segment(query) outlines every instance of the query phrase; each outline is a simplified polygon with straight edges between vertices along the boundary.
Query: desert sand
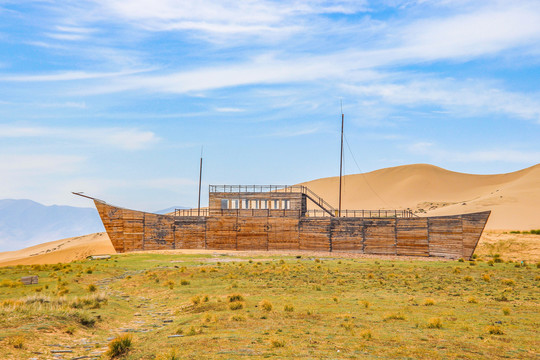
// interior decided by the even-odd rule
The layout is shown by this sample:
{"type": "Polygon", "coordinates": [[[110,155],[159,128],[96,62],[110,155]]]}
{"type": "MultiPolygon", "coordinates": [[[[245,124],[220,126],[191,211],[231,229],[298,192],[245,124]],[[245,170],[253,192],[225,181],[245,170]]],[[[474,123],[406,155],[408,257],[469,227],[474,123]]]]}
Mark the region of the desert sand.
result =
{"type": "MultiPolygon", "coordinates": [[[[420,216],[428,216],[449,215],[491,210],[492,212],[485,229],[510,230],[527,230],[540,228],[540,164],[512,173],[492,175],[477,175],[453,172],[432,165],[422,164],[415,164],[382,169],[363,174],[348,175],[343,178],[342,209],[410,209],[420,216]]],[[[330,177],[302,183],[337,208],[339,177],[330,177]]]]}
{"type": "MultiPolygon", "coordinates": [[[[540,164],[512,173],[492,175],[476,175],[453,172],[432,165],[416,164],[383,169],[363,174],[350,175],[344,176],[343,191],[343,209],[412,209],[419,216],[447,215],[488,210],[492,213],[477,249],[477,254],[486,255],[498,253],[506,259],[535,261],[540,260],[540,236],[536,235],[508,234],[508,230],[521,230],[540,229],[540,164]]],[[[24,264],[49,264],[83,259],[90,255],[105,254],[114,254],[115,251],[106,233],[97,233],[42,244],[16,251],[0,253],[0,266],[24,264]]],[[[338,198],[338,177],[330,177],[302,183],[337,208],[338,198]]]]}
{"type": "Polygon", "coordinates": [[[46,264],[55,264],[61,262],[69,262],[83,259],[91,255],[108,254],[112,254],[116,253],[106,233],[97,233],[54,241],[41,244],[15,251],[5,252],[0,253],[0,266],[21,265],[46,264]]]}

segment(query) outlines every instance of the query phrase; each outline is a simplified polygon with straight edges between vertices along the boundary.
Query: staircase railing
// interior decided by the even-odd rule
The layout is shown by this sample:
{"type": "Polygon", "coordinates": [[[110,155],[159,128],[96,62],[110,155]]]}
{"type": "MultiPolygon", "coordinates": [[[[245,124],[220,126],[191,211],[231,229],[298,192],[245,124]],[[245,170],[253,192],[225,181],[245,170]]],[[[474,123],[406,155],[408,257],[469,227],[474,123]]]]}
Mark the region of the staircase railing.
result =
{"type": "Polygon", "coordinates": [[[321,197],[319,196],[306,186],[301,186],[301,190],[304,195],[326,212],[332,217],[336,216],[336,209],[333,207],[321,197]]]}

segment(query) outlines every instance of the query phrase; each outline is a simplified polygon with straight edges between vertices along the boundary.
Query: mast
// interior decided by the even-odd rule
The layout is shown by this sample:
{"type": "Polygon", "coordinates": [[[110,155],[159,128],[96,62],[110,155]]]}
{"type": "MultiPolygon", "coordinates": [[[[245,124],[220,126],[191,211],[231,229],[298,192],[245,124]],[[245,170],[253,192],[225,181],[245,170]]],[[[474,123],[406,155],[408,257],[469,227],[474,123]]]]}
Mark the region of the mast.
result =
{"type": "Polygon", "coordinates": [[[344,134],[343,136],[344,124],[344,116],[343,111],[341,106],[342,117],[341,128],[341,141],[340,162],[340,169],[339,190],[339,200],[338,213],[338,217],[342,216],[341,215],[342,195],[342,172],[343,152],[343,140],[344,134]]]}
{"type": "Polygon", "coordinates": [[[200,208],[201,190],[202,172],[203,159],[202,154],[203,156],[203,149],[201,146],[200,168],[199,178],[199,182],[198,201],[198,216],[200,216],[200,208]]]}

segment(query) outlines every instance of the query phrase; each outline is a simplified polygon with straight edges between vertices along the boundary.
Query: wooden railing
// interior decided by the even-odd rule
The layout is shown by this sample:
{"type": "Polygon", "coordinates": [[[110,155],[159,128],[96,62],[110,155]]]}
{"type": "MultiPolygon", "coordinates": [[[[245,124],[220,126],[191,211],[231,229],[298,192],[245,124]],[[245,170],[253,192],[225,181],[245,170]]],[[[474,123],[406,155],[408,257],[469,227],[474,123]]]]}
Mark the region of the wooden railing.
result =
{"type": "MultiPolygon", "coordinates": [[[[412,210],[387,210],[382,209],[378,210],[341,210],[341,217],[368,218],[404,218],[417,217],[412,210]]],[[[305,214],[306,217],[328,217],[330,216],[326,211],[320,210],[308,210],[305,214]]],[[[335,217],[338,217],[337,211],[336,209],[335,217]]]]}
{"type": "MultiPolygon", "coordinates": [[[[263,217],[308,217],[312,218],[329,217],[337,217],[337,209],[335,215],[331,215],[325,210],[309,210],[304,213],[298,210],[276,209],[215,209],[211,210],[207,209],[200,209],[200,216],[197,209],[175,209],[175,216],[180,217],[194,217],[199,216],[203,217],[210,216],[240,216],[263,217]]],[[[417,216],[410,210],[341,210],[341,217],[366,218],[408,218],[417,216]]]]}

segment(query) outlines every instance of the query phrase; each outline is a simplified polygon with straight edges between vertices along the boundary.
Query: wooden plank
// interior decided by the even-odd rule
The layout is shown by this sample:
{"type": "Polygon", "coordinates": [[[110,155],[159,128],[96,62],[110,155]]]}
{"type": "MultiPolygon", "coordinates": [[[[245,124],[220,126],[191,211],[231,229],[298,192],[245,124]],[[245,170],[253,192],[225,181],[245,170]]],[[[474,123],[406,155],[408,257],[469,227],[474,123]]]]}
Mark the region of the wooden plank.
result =
{"type": "Polygon", "coordinates": [[[302,218],[299,223],[299,250],[330,251],[330,234],[331,218],[302,218]]]}
{"type": "Polygon", "coordinates": [[[463,253],[462,219],[458,216],[452,217],[442,217],[428,218],[429,246],[429,256],[435,256],[455,259],[461,257],[463,253]]]}
{"type": "Polygon", "coordinates": [[[146,213],[144,215],[144,226],[143,249],[146,250],[153,250],[174,249],[174,218],[171,216],[146,213]]]}
{"type": "Polygon", "coordinates": [[[267,217],[239,217],[237,221],[237,232],[236,236],[237,240],[237,250],[267,250],[268,246],[268,226],[267,217]]]}
{"type": "Polygon", "coordinates": [[[396,225],[397,255],[416,256],[429,256],[428,233],[428,222],[427,218],[398,218],[396,225]]]}
{"type": "Polygon", "coordinates": [[[364,253],[371,254],[396,255],[396,235],[395,231],[396,219],[388,219],[372,218],[370,219],[364,219],[364,253]]]}
{"type": "Polygon", "coordinates": [[[464,259],[469,259],[471,258],[480,238],[489,217],[491,212],[487,211],[488,212],[482,212],[462,215],[463,243],[463,255],[462,255],[464,259]]]}
{"type": "Polygon", "coordinates": [[[331,220],[331,227],[332,251],[361,252],[363,252],[363,221],[355,218],[336,218],[331,220]]]}
{"type": "Polygon", "coordinates": [[[299,250],[299,233],[298,226],[299,222],[298,219],[290,218],[284,218],[268,217],[268,250],[299,250]]]}
{"type": "Polygon", "coordinates": [[[181,217],[176,219],[175,218],[174,226],[175,248],[180,249],[205,249],[206,227],[206,218],[202,217],[181,217]]]}

